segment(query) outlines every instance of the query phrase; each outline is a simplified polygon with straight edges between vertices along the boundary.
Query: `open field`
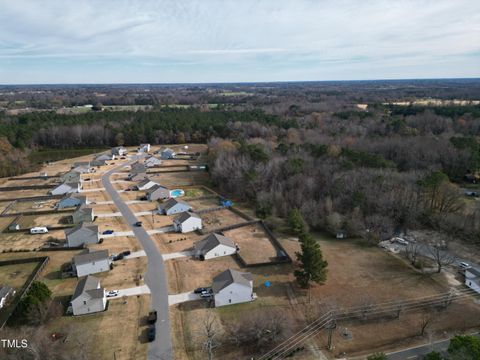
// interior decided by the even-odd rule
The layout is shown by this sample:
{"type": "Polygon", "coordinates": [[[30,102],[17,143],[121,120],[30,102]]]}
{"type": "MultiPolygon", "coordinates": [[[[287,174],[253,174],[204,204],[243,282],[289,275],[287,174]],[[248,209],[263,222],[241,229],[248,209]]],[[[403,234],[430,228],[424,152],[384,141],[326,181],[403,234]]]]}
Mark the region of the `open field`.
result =
{"type": "Polygon", "coordinates": [[[224,232],[224,235],[233,239],[240,249],[240,254],[243,260],[248,264],[263,263],[277,260],[277,250],[264,230],[258,223],[224,232]]]}
{"type": "Polygon", "coordinates": [[[0,285],[5,285],[9,286],[13,288],[18,292],[22,287],[25,283],[34,270],[38,263],[39,262],[30,262],[30,263],[7,265],[0,266],[0,285]]]}
{"type": "Polygon", "coordinates": [[[203,230],[206,234],[206,232],[210,232],[216,229],[244,222],[247,221],[227,208],[220,210],[206,213],[201,215],[202,220],[203,224],[203,230]]]}

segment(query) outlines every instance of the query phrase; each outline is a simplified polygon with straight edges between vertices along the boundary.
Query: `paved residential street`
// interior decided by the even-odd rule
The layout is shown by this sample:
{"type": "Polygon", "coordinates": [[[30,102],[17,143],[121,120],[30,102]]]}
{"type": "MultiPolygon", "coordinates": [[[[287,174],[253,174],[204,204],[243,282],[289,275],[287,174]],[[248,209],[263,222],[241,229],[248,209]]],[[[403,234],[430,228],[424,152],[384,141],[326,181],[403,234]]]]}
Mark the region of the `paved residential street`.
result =
{"type": "MultiPolygon", "coordinates": [[[[120,197],[118,193],[110,182],[110,176],[125,165],[121,165],[102,175],[102,183],[105,189],[112,199],[114,203],[122,214],[125,221],[132,229],[147,255],[148,261],[147,271],[145,275],[145,281],[151,293],[152,308],[158,311],[158,320],[156,324],[157,335],[155,340],[149,344],[148,359],[173,360],[173,352],[170,331],[169,315],[168,290],[163,258],[155,243],[153,241],[143,227],[137,227],[133,225],[138,221],[128,206],[120,197]]],[[[132,161],[136,160],[135,156],[132,161]]]]}

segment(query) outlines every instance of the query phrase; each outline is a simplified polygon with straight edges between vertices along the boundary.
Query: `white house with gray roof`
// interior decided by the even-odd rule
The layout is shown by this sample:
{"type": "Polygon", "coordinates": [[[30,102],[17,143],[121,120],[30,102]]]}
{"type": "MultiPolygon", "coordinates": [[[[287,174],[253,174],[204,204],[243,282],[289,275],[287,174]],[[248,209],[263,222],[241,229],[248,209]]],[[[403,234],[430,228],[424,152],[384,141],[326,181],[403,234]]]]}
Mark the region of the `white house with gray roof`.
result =
{"type": "Polygon", "coordinates": [[[212,285],[212,289],[214,297],[215,306],[217,307],[234,304],[253,301],[255,298],[253,291],[253,277],[251,273],[243,273],[233,269],[229,269],[214,277],[212,285]]]}
{"type": "Polygon", "coordinates": [[[174,230],[177,232],[186,233],[201,229],[202,229],[202,221],[200,217],[196,213],[188,212],[182,212],[178,216],[174,218],[173,222],[174,230]]]}
{"type": "Polygon", "coordinates": [[[80,206],[80,205],[89,203],[86,196],[85,195],[81,195],[77,193],[70,193],[63,198],[59,201],[57,207],[58,209],[62,209],[80,206]]]}
{"type": "Polygon", "coordinates": [[[167,188],[161,185],[154,185],[146,191],[146,195],[148,200],[151,201],[161,200],[165,199],[170,198],[170,189],[167,188]]]}
{"type": "Polygon", "coordinates": [[[192,210],[192,207],[187,203],[183,201],[177,200],[175,198],[171,198],[163,203],[159,203],[158,208],[158,210],[159,214],[168,215],[172,215],[192,210]]]}
{"type": "Polygon", "coordinates": [[[213,258],[232,255],[237,252],[237,247],[235,243],[231,238],[216,233],[212,233],[203,239],[195,243],[194,250],[194,256],[203,260],[207,260],[213,258]]]}
{"type": "Polygon", "coordinates": [[[465,270],[465,284],[470,288],[475,291],[475,292],[480,293],[480,270],[474,268],[470,268],[465,270]]]}
{"type": "Polygon", "coordinates": [[[77,255],[73,257],[72,262],[72,268],[76,273],[78,277],[80,277],[96,273],[102,272],[109,271],[111,262],[109,258],[109,254],[108,250],[104,250],[92,251],[91,250],[81,254],[77,255]]]}
{"type": "Polygon", "coordinates": [[[72,215],[72,220],[73,224],[79,224],[83,222],[92,222],[94,219],[94,212],[93,208],[86,206],[88,205],[82,204],[81,206],[76,209],[72,215]]]}
{"type": "Polygon", "coordinates": [[[154,156],[149,156],[145,161],[144,163],[146,167],[151,168],[151,167],[160,166],[161,164],[161,160],[154,156]]]}
{"type": "Polygon", "coordinates": [[[4,307],[6,304],[9,298],[13,298],[16,292],[12,287],[4,285],[0,285],[0,309],[4,307]]]}
{"type": "Polygon", "coordinates": [[[95,244],[99,242],[98,226],[94,225],[90,223],[82,223],[74,227],[66,230],[65,229],[65,234],[68,245],[68,247],[77,247],[89,244],[95,244]]]}
{"type": "Polygon", "coordinates": [[[117,147],[115,147],[111,149],[111,154],[114,155],[123,156],[127,154],[127,149],[125,147],[121,146],[117,147]]]}
{"type": "Polygon", "coordinates": [[[77,193],[81,190],[81,185],[79,181],[77,182],[69,182],[63,183],[54,188],[54,189],[50,190],[50,194],[53,195],[60,195],[72,193],[77,193]]]}
{"type": "Polygon", "coordinates": [[[161,159],[171,159],[175,158],[176,153],[171,149],[169,148],[165,148],[167,149],[163,149],[160,153],[161,157],[161,159]]]}
{"type": "Polygon", "coordinates": [[[145,178],[137,183],[136,188],[141,191],[150,189],[151,188],[156,185],[158,185],[157,183],[147,178],[145,178]]]}
{"type": "Polygon", "coordinates": [[[80,279],[75,289],[71,302],[72,309],[74,315],[84,315],[104,311],[106,307],[106,298],[105,289],[101,287],[99,279],[91,275],[89,275],[80,279]]]}
{"type": "Polygon", "coordinates": [[[143,143],[145,144],[140,144],[139,148],[138,149],[139,153],[140,152],[148,153],[149,152],[151,147],[149,143],[143,143]]]}

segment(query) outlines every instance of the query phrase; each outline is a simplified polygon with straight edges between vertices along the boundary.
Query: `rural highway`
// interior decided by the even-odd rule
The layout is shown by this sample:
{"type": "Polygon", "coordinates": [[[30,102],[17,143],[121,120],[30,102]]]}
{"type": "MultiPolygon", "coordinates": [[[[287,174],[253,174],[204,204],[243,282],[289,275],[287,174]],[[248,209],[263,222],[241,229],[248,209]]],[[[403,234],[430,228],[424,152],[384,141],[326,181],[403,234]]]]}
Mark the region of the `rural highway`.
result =
{"type": "Polygon", "coordinates": [[[126,203],[121,198],[119,194],[112,185],[110,181],[110,176],[121,168],[133,162],[120,165],[105,173],[102,177],[102,182],[106,191],[110,196],[126,222],[133,231],[135,236],[140,242],[147,256],[148,261],[147,270],[145,277],[145,282],[149,287],[151,294],[151,308],[157,310],[158,314],[158,319],[156,325],[156,337],[155,341],[149,344],[148,355],[149,360],[173,360],[173,352],[170,332],[169,315],[168,292],[167,282],[163,258],[156,245],[144,228],[135,226],[137,219],[126,203]]]}

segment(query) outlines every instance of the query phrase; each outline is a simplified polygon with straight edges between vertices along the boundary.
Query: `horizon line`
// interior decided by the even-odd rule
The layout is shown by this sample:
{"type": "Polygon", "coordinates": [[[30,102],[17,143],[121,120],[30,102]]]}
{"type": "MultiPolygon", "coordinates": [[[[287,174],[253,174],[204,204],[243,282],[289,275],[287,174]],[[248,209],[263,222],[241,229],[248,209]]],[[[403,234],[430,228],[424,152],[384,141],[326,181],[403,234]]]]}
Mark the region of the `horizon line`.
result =
{"type": "Polygon", "coordinates": [[[432,77],[424,78],[388,78],[366,79],[355,79],[333,80],[286,80],[264,81],[257,81],[209,82],[134,82],[90,83],[78,83],[74,82],[58,83],[0,83],[0,87],[21,86],[88,86],[111,85],[212,85],[245,84],[270,84],[293,83],[324,83],[347,82],[367,82],[390,81],[399,81],[442,80],[480,80],[480,76],[476,77],[446,77],[430,78],[432,77]]]}

